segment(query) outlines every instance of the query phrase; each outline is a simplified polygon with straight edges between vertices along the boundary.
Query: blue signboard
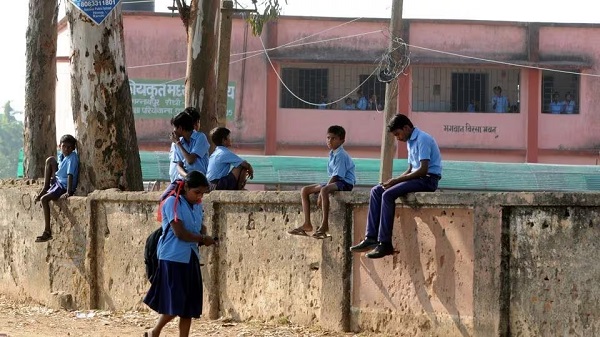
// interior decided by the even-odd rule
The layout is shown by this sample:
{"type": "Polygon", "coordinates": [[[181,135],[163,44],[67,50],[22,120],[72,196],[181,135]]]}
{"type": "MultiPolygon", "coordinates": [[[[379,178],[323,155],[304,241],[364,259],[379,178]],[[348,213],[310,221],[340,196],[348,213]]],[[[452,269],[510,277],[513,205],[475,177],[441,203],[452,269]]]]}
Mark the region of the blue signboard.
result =
{"type": "Polygon", "coordinates": [[[91,19],[98,25],[100,25],[116,6],[120,0],[71,0],[72,3],[82,11],[91,19]]]}

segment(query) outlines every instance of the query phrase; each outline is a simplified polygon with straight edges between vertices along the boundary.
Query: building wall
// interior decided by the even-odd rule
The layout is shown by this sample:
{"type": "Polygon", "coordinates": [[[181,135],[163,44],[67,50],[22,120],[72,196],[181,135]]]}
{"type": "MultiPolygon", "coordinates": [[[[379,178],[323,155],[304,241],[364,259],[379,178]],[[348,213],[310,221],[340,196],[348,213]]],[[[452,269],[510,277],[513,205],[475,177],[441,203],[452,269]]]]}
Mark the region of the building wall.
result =
{"type": "MultiPolygon", "coordinates": [[[[549,25],[539,24],[539,46],[531,46],[533,26],[524,23],[410,20],[408,26],[411,66],[403,78],[398,97],[409,101],[400,105],[399,112],[408,114],[416,125],[434,136],[442,148],[444,158],[456,160],[559,163],[568,164],[596,164],[598,160],[600,121],[596,109],[600,104],[596,94],[600,85],[598,77],[586,76],[581,77],[578,99],[580,113],[576,115],[551,115],[532,110],[532,103],[542,99],[536,88],[538,77],[525,68],[512,67],[427,51],[423,47],[499,61],[536,64],[531,55],[537,52],[542,65],[554,68],[563,66],[581,68],[583,74],[600,74],[600,47],[594,44],[599,26],[549,25]],[[433,112],[448,109],[449,77],[451,72],[487,72],[489,101],[494,86],[501,85],[512,104],[518,102],[521,110],[512,114],[433,112]],[[441,87],[439,97],[432,94],[433,84],[441,87]],[[573,65],[574,59],[580,60],[585,65],[573,65]]],[[[329,125],[339,124],[348,129],[347,149],[354,157],[379,157],[383,121],[381,113],[376,111],[353,111],[281,108],[282,87],[277,76],[286,67],[329,68],[328,97],[331,102],[349,93],[356,99],[354,91],[359,75],[374,68],[388,42],[388,23],[384,20],[367,19],[350,22],[346,19],[282,17],[276,24],[266,25],[262,37],[253,36],[245,21],[235,17],[233,24],[229,80],[236,83],[234,116],[228,121],[238,153],[263,152],[269,147],[275,149],[269,154],[323,156],[324,132],[329,125]],[[277,75],[263,52],[263,48],[284,47],[268,51],[277,75]],[[290,43],[301,43],[303,46],[289,47],[290,43]]],[[[184,78],[186,54],[185,34],[179,17],[153,14],[125,14],[124,19],[128,70],[130,79],[141,78],[169,81],[184,78]],[[143,65],[177,62],[149,67],[143,65]]],[[[168,118],[135,120],[141,149],[159,150],[168,148],[167,132],[170,128],[168,118]]],[[[71,83],[62,64],[59,68],[58,112],[60,121],[69,121],[69,95],[64,87],[71,83]]],[[[63,29],[59,36],[59,56],[68,56],[68,29],[63,29]]],[[[489,110],[489,102],[481,102],[482,109],[489,110]]],[[[70,129],[61,123],[58,128],[70,129]]]]}
{"type": "Polygon", "coordinates": [[[600,28],[543,27],[540,30],[540,57],[555,58],[576,55],[588,60],[592,63],[592,68],[582,70],[580,86],[580,94],[577,102],[580,106],[580,113],[576,115],[540,115],[540,147],[546,149],[593,149],[597,151],[600,147],[600,140],[597,135],[600,131],[600,98],[597,94],[600,90],[600,50],[598,33],[600,28]]]}

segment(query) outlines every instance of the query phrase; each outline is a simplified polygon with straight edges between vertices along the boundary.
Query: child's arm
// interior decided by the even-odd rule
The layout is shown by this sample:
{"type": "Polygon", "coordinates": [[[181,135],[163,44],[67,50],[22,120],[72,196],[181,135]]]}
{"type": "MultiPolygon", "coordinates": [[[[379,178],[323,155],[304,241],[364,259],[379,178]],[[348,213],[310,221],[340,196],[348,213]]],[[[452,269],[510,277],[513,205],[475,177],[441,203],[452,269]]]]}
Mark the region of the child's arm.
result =
{"type": "Polygon", "coordinates": [[[183,161],[182,163],[181,161],[177,163],[177,171],[184,179],[187,175],[187,172],[185,170],[183,166],[183,161]]]}
{"type": "Polygon", "coordinates": [[[214,239],[206,234],[201,232],[200,234],[195,234],[187,230],[179,219],[178,221],[171,221],[171,227],[174,233],[177,238],[183,241],[190,242],[195,242],[200,243],[207,246],[214,244],[214,239]]]}
{"type": "Polygon", "coordinates": [[[340,180],[338,176],[336,175],[334,175],[331,177],[330,178],[327,184],[328,184],[328,185],[336,182],[340,180]]]}
{"type": "Polygon", "coordinates": [[[253,167],[252,168],[251,164],[244,160],[240,165],[241,167],[246,169],[248,171],[248,175],[250,179],[253,179],[253,172],[254,174],[253,167]]]}
{"type": "Polygon", "coordinates": [[[65,199],[72,195],[71,194],[73,183],[73,176],[72,174],[68,174],[67,177],[67,189],[66,187],[67,192],[62,195],[61,196],[62,199],[65,199]]]}

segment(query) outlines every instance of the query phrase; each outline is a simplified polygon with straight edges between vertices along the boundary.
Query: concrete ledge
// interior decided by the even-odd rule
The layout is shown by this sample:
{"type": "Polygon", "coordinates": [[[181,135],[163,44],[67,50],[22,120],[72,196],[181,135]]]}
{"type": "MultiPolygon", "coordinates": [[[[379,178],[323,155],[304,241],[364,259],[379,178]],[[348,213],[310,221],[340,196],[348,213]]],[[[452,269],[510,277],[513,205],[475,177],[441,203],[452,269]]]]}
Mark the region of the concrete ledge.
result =
{"type": "MultiPolygon", "coordinates": [[[[213,192],[204,199],[206,225],[222,239],[219,248],[201,248],[205,293],[205,313],[210,317],[228,316],[237,319],[283,319],[302,325],[319,325],[327,329],[345,331],[377,331],[395,334],[466,336],[506,335],[508,331],[525,335],[546,335],[559,330],[578,335],[592,335],[600,329],[600,293],[595,281],[600,269],[590,253],[600,247],[600,193],[416,193],[398,201],[393,238],[398,254],[377,261],[348,253],[349,245],[363,238],[369,192],[341,192],[332,197],[330,220],[331,241],[287,235],[286,231],[303,223],[299,192],[213,192]]],[[[148,288],[143,260],[143,248],[147,235],[160,225],[155,221],[159,192],[96,191],[87,197],[75,197],[52,205],[53,240],[48,243],[33,243],[43,226],[41,209],[32,202],[39,185],[29,181],[2,181],[0,185],[0,237],[4,248],[0,252],[0,292],[13,297],[30,298],[55,307],[92,308],[118,310],[146,308],[140,301],[148,288]]],[[[315,226],[320,223],[321,213],[313,208],[312,221],[315,226]]]]}

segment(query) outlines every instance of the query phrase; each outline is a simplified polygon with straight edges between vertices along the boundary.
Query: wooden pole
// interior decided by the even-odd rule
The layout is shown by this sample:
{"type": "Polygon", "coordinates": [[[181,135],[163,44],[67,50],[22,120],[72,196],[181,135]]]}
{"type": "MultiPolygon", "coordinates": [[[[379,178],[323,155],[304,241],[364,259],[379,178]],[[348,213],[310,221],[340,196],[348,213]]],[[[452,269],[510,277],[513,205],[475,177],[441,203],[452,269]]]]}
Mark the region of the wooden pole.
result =
{"type": "Polygon", "coordinates": [[[230,57],[231,41],[232,27],[233,1],[229,0],[224,0],[222,4],[221,13],[220,33],[218,57],[217,88],[217,122],[218,126],[225,127],[226,125],[227,101],[230,57]]]}
{"type": "MultiPolygon", "coordinates": [[[[397,112],[398,100],[398,80],[397,78],[386,84],[384,114],[384,119],[382,137],[381,155],[380,174],[379,179],[382,183],[388,180],[392,177],[393,165],[393,161],[395,150],[396,142],[393,136],[386,129],[387,123],[397,112]]],[[[390,24],[390,28],[391,36],[389,46],[390,55],[394,61],[399,62],[402,55],[400,50],[396,48],[397,44],[394,43],[394,39],[402,37],[402,16],[403,0],[392,0],[392,10],[390,24]]]]}

